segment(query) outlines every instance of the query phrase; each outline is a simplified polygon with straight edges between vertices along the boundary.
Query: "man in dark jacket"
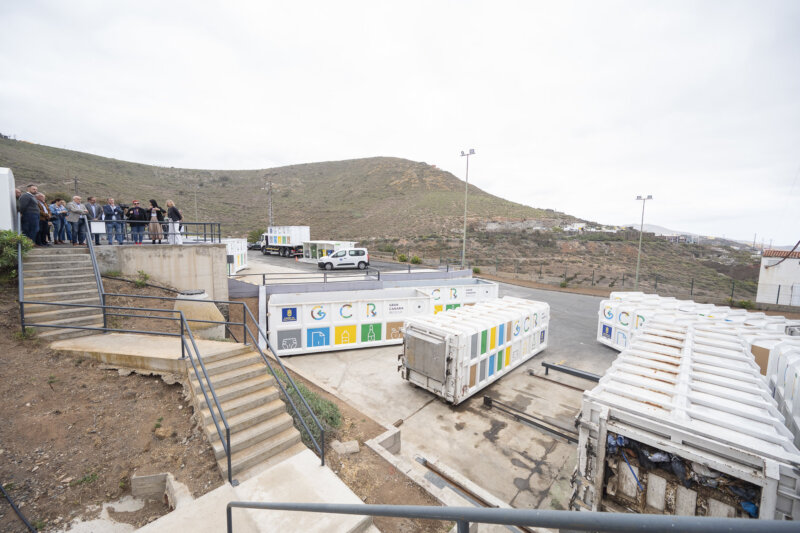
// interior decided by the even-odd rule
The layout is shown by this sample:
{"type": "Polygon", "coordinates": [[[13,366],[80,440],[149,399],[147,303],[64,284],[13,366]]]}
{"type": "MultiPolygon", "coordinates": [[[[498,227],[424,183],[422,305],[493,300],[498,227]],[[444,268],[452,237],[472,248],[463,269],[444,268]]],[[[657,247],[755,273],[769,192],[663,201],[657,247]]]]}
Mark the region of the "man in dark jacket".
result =
{"type": "Polygon", "coordinates": [[[127,212],[126,217],[129,222],[131,231],[131,237],[134,243],[141,246],[142,242],[143,236],[148,219],[147,211],[140,206],[140,202],[138,200],[134,200],[127,212]]]}
{"type": "Polygon", "coordinates": [[[27,191],[20,196],[19,201],[19,209],[21,216],[21,232],[35,243],[39,229],[39,207],[38,202],[35,196],[38,192],[38,187],[33,184],[27,185],[27,191]]]}
{"type": "Polygon", "coordinates": [[[116,232],[116,239],[119,245],[123,244],[123,239],[124,213],[121,207],[115,204],[115,200],[112,198],[107,198],[107,204],[103,206],[103,218],[105,221],[106,232],[109,246],[112,244],[112,235],[116,232]]]}
{"type": "Polygon", "coordinates": [[[92,196],[87,197],[88,202],[85,206],[89,213],[87,217],[89,224],[90,235],[94,234],[94,241],[96,245],[100,245],[100,233],[91,232],[92,222],[101,221],[103,212],[101,206],[97,205],[96,197],[92,196]]]}

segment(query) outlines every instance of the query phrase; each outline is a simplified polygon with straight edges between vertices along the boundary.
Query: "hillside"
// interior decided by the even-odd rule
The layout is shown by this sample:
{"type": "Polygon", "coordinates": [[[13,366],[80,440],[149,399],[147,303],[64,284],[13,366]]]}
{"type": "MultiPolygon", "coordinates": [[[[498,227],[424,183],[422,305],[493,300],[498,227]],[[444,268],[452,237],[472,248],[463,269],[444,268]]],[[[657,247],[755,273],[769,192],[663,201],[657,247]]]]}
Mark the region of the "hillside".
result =
{"type": "MultiPolygon", "coordinates": [[[[167,199],[174,199],[188,221],[221,221],[224,235],[243,236],[251,229],[266,227],[267,209],[266,181],[272,181],[274,220],[277,225],[309,225],[314,239],[358,240],[371,237],[394,238],[459,233],[462,227],[464,182],[453,175],[425,163],[387,157],[305,164],[258,170],[202,170],[156,167],[19,141],[0,139],[0,165],[12,168],[18,184],[37,183],[44,192],[72,196],[72,177],[78,176],[80,195],[116,198],[118,203],[128,204],[134,197],[143,200],[154,198],[163,206],[167,199]],[[197,197],[197,219],[195,215],[195,192],[197,197]]],[[[470,185],[469,221],[538,219],[545,227],[577,218],[550,210],[537,209],[496,197],[470,185]]]]}

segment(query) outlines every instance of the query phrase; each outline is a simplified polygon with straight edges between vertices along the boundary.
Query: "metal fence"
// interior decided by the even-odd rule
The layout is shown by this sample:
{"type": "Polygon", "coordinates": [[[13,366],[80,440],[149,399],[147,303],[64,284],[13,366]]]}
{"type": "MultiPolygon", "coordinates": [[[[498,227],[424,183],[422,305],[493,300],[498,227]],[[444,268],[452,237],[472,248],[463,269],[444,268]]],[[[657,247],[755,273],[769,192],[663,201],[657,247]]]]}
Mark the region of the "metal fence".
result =
{"type": "MultiPolygon", "coordinates": [[[[96,239],[96,244],[134,244],[138,242],[157,241],[164,243],[174,243],[178,241],[191,242],[221,242],[221,224],[217,222],[173,222],[167,217],[163,222],[153,223],[146,221],[134,221],[130,220],[110,221],[87,221],[85,217],[81,217],[86,240],[96,239]]],[[[57,236],[51,231],[51,236],[55,241],[57,236]]]]}

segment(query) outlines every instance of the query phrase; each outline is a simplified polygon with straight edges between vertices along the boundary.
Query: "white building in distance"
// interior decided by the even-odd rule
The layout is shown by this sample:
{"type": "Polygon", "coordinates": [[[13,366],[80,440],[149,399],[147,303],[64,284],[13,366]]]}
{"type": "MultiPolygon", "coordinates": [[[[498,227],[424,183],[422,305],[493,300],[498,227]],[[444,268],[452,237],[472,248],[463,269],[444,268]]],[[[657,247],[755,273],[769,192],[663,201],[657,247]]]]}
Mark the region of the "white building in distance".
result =
{"type": "Polygon", "coordinates": [[[800,251],[773,250],[769,249],[763,252],[759,277],[756,301],[760,303],[800,306],[800,251]]]}

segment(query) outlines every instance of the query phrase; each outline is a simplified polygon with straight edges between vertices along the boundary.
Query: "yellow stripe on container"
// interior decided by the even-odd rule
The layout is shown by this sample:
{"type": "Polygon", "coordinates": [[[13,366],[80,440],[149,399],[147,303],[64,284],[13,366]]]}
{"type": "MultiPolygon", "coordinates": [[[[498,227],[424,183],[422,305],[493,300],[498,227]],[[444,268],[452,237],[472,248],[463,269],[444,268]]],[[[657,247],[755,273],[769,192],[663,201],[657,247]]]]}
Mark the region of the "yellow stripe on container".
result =
{"type": "Polygon", "coordinates": [[[491,330],[490,339],[490,350],[492,350],[496,347],[497,333],[497,327],[493,327],[491,330]]]}

